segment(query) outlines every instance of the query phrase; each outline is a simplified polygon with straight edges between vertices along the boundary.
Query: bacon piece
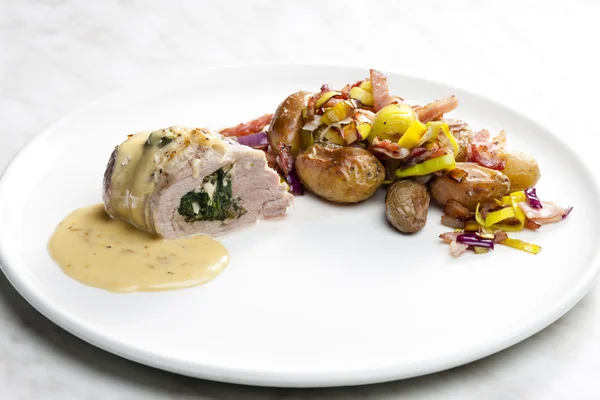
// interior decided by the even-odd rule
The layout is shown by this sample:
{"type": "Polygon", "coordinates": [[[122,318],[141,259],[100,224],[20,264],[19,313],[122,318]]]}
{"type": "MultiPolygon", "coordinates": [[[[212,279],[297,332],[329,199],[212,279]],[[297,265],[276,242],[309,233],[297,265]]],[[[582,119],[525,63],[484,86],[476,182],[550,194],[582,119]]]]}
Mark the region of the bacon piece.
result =
{"type": "Polygon", "coordinates": [[[372,93],[374,101],[374,111],[377,112],[383,108],[391,103],[387,81],[387,79],[381,72],[371,69],[370,72],[370,79],[372,83],[372,93]]]}
{"type": "Polygon", "coordinates": [[[450,244],[451,242],[456,241],[457,238],[460,233],[461,232],[447,232],[439,235],[440,239],[441,239],[446,243],[450,244]]]}
{"type": "Polygon", "coordinates": [[[526,219],[525,224],[524,223],[525,228],[535,230],[539,229],[541,226],[540,224],[532,220],[526,219]]]}
{"type": "Polygon", "coordinates": [[[446,204],[444,208],[444,214],[448,215],[448,216],[462,220],[468,220],[473,218],[474,213],[470,212],[468,209],[457,202],[453,200],[449,200],[446,204]]]}
{"type": "Polygon", "coordinates": [[[434,143],[432,147],[428,150],[423,147],[419,147],[412,150],[408,158],[408,162],[406,163],[405,167],[413,166],[434,157],[437,154],[441,155],[446,154],[447,150],[445,149],[441,149],[437,143],[434,143]]]}
{"type": "Polygon", "coordinates": [[[423,106],[416,109],[419,120],[424,123],[440,119],[444,114],[449,112],[453,110],[458,107],[458,99],[453,95],[446,98],[436,100],[423,106]]]}
{"type": "Polygon", "coordinates": [[[470,247],[464,243],[460,243],[456,241],[454,241],[450,243],[450,252],[453,257],[458,257],[464,253],[470,247]]]}
{"type": "Polygon", "coordinates": [[[496,244],[500,243],[506,239],[508,238],[508,237],[507,233],[501,230],[499,230],[494,232],[494,244],[496,244]]]}
{"type": "Polygon", "coordinates": [[[332,98],[325,102],[321,107],[323,108],[327,108],[335,106],[338,103],[344,101],[344,100],[338,97],[332,97],[332,98]]]}
{"type": "Polygon", "coordinates": [[[495,211],[499,210],[505,207],[511,207],[507,205],[503,206],[499,205],[494,202],[490,202],[482,205],[479,210],[481,214],[482,218],[486,218],[489,213],[495,211]]]}
{"type": "Polygon", "coordinates": [[[404,99],[398,96],[392,95],[390,97],[390,104],[400,104],[404,103],[404,99]]]}
{"type": "Polygon", "coordinates": [[[495,145],[495,149],[498,150],[503,150],[506,148],[507,136],[505,131],[501,130],[499,134],[495,137],[493,139],[493,144],[495,145]]]}
{"type": "Polygon", "coordinates": [[[294,159],[290,152],[291,146],[280,143],[276,144],[280,154],[276,157],[276,161],[278,165],[286,176],[293,170],[294,164],[294,159]]]}
{"type": "Polygon", "coordinates": [[[276,154],[273,153],[271,148],[270,147],[265,151],[265,155],[267,162],[268,166],[273,169],[276,169],[278,165],[277,166],[276,154]]]}
{"type": "Polygon", "coordinates": [[[448,149],[444,147],[441,147],[443,148],[439,148],[436,152],[435,150],[431,155],[430,158],[435,158],[440,157],[448,153],[448,149]]]}
{"type": "Polygon", "coordinates": [[[411,159],[419,156],[428,151],[425,147],[415,147],[417,148],[413,148],[409,157],[411,158],[411,159]]]}
{"type": "Polygon", "coordinates": [[[265,115],[250,121],[236,125],[236,126],[223,129],[218,132],[225,136],[232,136],[239,137],[257,133],[262,131],[266,126],[270,124],[273,114],[265,114],[265,115]]]}
{"type": "Polygon", "coordinates": [[[475,162],[484,167],[496,170],[503,170],[506,165],[506,157],[495,152],[485,145],[471,144],[471,151],[469,155],[469,161],[475,162]]]}
{"type": "Polygon", "coordinates": [[[477,132],[474,136],[472,144],[467,148],[467,160],[471,162],[475,162],[484,167],[496,170],[503,170],[506,165],[506,157],[498,153],[504,148],[506,141],[506,134],[503,130],[495,137],[492,139],[489,130],[484,129],[477,132]]]}
{"type": "Polygon", "coordinates": [[[391,158],[396,159],[403,159],[409,156],[410,150],[400,146],[399,144],[386,139],[382,140],[377,137],[375,137],[371,145],[371,149],[373,152],[383,154],[391,158]]]}
{"type": "Polygon", "coordinates": [[[462,229],[465,227],[465,223],[462,221],[458,219],[445,214],[441,216],[441,221],[442,225],[452,228],[458,228],[462,229]]]}
{"type": "Polygon", "coordinates": [[[561,207],[550,201],[542,201],[542,208],[537,209],[532,207],[527,202],[520,202],[519,206],[524,213],[528,220],[530,220],[539,225],[542,225],[560,221],[568,215],[571,211],[573,207],[565,208],[561,207]]]}
{"type": "Polygon", "coordinates": [[[491,134],[487,129],[483,129],[477,132],[476,132],[473,139],[473,143],[477,144],[490,145],[492,141],[491,138],[491,134]]]}

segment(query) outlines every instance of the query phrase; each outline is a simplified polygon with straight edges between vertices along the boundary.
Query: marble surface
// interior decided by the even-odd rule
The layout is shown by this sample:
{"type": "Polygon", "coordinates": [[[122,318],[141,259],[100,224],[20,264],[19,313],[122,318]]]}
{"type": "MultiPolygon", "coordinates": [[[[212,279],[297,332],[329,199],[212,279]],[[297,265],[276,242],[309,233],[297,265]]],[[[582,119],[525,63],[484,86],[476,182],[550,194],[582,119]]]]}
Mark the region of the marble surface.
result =
{"type": "MultiPolygon", "coordinates": [[[[585,159],[594,160],[599,131],[595,120],[600,66],[594,39],[600,37],[600,4],[594,0],[527,2],[426,1],[416,2],[386,1],[239,1],[82,1],[68,0],[22,1],[0,0],[0,169],[4,168],[14,154],[42,129],[71,110],[103,94],[148,77],[190,68],[260,62],[312,62],[371,66],[449,82],[487,95],[524,112],[572,138],[571,143],[585,159]]],[[[572,311],[539,334],[507,350],[477,362],[437,374],[396,382],[359,387],[320,389],[281,389],[238,386],[191,379],[142,366],[103,352],[58,328],[27,304],[0,273],[0,399],[259,399],[367,398],[454,399],[600,399],[600,386],[597,382],[600,361],[600,287],[595,287],[572,311]]]]}

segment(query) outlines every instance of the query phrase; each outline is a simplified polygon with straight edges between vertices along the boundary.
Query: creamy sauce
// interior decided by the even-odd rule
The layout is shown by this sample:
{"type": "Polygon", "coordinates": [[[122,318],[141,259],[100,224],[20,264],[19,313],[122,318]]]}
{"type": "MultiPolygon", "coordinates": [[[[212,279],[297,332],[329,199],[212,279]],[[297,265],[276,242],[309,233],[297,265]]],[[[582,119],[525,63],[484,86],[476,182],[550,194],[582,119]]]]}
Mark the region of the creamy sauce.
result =
{"type": "Polygon", "coordinates": [[[82,283],[114,292],[157,291],[177,289],[198,285],[209,281],[216,277],[229,263],[229,255],[223,245],[208,236],[196,236],[173,240],[165,240],[141,230],[120,219],[113,219],[104,212],[103,205],[99,204],[76,210],[65,218],[58,226],[49,241],[48,248],[51,256],[68,276],[82,283]]]}

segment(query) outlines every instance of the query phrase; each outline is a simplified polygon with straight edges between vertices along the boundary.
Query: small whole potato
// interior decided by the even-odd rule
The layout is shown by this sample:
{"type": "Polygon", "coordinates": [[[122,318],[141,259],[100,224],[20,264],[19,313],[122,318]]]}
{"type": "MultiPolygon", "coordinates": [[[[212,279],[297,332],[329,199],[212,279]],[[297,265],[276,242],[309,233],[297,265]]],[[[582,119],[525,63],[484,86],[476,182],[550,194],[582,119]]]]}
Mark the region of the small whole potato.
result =
{"type": "Polygon", "coordinates": [[[385,199],[386,211],[386,216],[391,225],[400,231],[406,233],[413,233],[418,231],[425,226],[427,219],[430,197],[426,186],[409,179],[397,181],[388,188],[385,199]]]}
{"type": "Polygon", "coordinates": [[[316,195],[333,202],[344,203],[353,203],[365,200],[373,195],[385,178],[385,170],[380,161],[370,152],[361,148],[340,146],[332,144],[314,144],[296,158],[296,171],[303,184],[316,195]]]}
{"type": "Polygon", "coordinates": [[[290,147],[291,154],[295,156],[299,153],[301,146],[301,132],[303,124],[302,110],[306,106],[310,93],[301,91],[289,95],[277,108],[274,114],[267,132],[268,140],[271,147],[277,154],[279,151],[278,143],[282,143],[290,147]]]}
{"type": "Polygon", "coordinates": [[[535,186],[541,176],[539,167],[535,159],[529,154],[517,151],[509,151],[502,153],[506,158],[506,165],[502,173],[508,177],[510,181],[510,192],[524,190],[535,186]]]}
{"type": "Polygon", "coordinates": [[[456,163],[456,167],[465,171],[468,175],[463,181],[459,183],[445,176],[436,177],[431,180],[430,187],[432,197],[441,205],[445,205],[449,200],[453,200],[464,206],[472,211],[475,210],[477,204],[487,202],[494,198],[498,198],[508,193],[510,186],[510,182],[507,176],[501,172],[483,167],[475,163],[456,163]]]}

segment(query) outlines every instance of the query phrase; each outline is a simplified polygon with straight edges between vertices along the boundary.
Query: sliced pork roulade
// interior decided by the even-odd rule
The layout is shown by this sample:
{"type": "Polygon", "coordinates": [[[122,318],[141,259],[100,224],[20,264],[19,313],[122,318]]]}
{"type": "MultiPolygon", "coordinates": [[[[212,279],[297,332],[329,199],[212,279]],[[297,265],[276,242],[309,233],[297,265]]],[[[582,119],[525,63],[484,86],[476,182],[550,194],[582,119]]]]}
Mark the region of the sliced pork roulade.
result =
{"type": "Polygon", "coordinates": [[[173,238],[196,234],[219,234],[254,223],[259,217],[270,218],[284,216],[293,198],[276,172],[268,167],[264,152],[241,145],[230,139],[205,129],[171,127],[151,132],[141,132],[130,136],[112,154],[105,173],[103,196],[106,211],[113,217],[125,219],[137,227],[157,234],[166,238],[173,238]]]}

